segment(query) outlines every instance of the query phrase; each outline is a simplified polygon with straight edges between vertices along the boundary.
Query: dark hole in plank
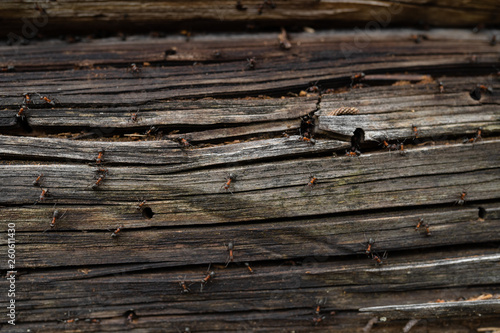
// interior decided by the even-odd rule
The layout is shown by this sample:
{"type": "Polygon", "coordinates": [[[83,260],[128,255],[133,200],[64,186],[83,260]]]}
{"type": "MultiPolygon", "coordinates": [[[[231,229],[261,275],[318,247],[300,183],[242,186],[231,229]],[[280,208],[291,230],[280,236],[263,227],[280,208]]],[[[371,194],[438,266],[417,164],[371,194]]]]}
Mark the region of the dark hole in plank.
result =
{"type": "Polygon", "coordinates": [[[148,219],[151,219],[154,215],[155,214],[150,207],[145,207],[142,211],[143,218],[144,217],[148,219]]]}
{"type": "Polygon", "coordinates": [[[481,219],[485,219],[486,213],[486,209],[482,207],[478,207],[478,217],[481,219]]]}

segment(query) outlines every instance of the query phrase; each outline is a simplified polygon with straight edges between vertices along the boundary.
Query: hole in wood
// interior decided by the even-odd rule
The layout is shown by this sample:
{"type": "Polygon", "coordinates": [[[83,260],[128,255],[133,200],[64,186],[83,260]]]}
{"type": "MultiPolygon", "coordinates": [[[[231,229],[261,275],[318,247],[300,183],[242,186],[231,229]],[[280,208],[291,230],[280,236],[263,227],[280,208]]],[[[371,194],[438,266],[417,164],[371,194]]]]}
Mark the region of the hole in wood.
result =
{"type": "Polygon", "coordinates": [[[142,209],[142,213],[143,217],[148,218],[146,219],[151,219],[154,215],[155,214],[150,207],[144,207],[146,208],[142,209]]]}
{"type": "Polygon", "coordinates": [[[486,215],[486,209],[482,207],[478,207],[478,215],[479,219],[480,219],[484,220],[486,215]]]}
{"type": "Polygon", "coordinates": [[[480,100],[481,98],[481,89],[478,87],[477,87],[471,91],[470,94],[471,98],[475,100],[480,100]]]}
{"type": "Polygon", "coordinates": [[[356,148],[354,149],[360,150],[360,145],[364,142],[365,138],[365,133],[363,129],[361,128],[356,128],[354,132],[353,131],[354,135],[351,138],[351,148],[356,148]]]}
{"type": "Polygon", "coordinates": [[[135,312],[134,310],[129,310],[124,313],[124,316],[128,322],[132,322],[136,320],[138,317],[135,312]]]}

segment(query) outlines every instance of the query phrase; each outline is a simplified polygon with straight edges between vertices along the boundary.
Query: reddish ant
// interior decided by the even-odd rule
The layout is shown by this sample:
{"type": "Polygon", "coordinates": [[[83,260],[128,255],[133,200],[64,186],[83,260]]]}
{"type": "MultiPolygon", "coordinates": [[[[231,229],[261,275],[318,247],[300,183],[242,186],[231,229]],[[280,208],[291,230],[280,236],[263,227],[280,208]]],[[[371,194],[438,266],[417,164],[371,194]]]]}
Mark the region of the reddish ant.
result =
{"type": "Polygon", "coordinates": [[[103,181],[106,175],[107,174],[100,174],[99,177],[98,177],[96,182],[92,185],[92,189],[95,190],[97,190],[99,186],[103,181]]]}
{"type": "Polygon", "coordinates": [[[357,73],[351,76],[351,88],[355,82],[356,83],[357,83],[361,81],[365,78],[365,73],[361,72],[359,73],[357,73]]]}
{"type": "Polygon", "coordinates": [[[301,141],[308,142],[312,144],[313,145],[317,142],[314,139],[303,136],[300,136],[298,140],[301,141]]]}
{"type": "Polygon", "coordinates": [[[360,151],[355,149],[356,150],[346,150],[346,152],[345,156],[354,157],[362,155],[360,151]]]}
{"type": "Polygon", "coordinates": [[[311,174],[310,179],[307,185],[306,186],[310,187],[308,188],[313,188],[317,183],[317,177],[316,177],[312,175],[311,174]]]}
{"type": "Polygon", "coordinates": [[[124,226],[120,226],[118,227],[117,228],[117,229],[113,231],[112,235],[111,233],[111,237],[113,237],[113,238],[118,236],[118,235],[121,231],[123,227],[124,226]]]}
{"type": "Polygon", "coordinates": [[[221,190],[223,188],[225,189],[223,190],[230,191],[232,195],[233,194],[231,190],[230,189],[231,183],[236,180],[236,175],[231,173],[230,173],[225,184],[221,186],[221,190]]]}
{"type": "Polygon", "coordinates": [[[42,100],[47,104],[49,104],[55,106],[55,101],[51,99],[46,96],[39,95],[40,99],[41,100],[42,100]]]}
{"type": "Polygon", "coordinates": [[[62,216],[58,210],[54,210],[52,219],[50,224],[50,228],[52,229],[54,228],[56,223],[56,219],[61,218],[66,214],[64,213],[63,212],[62,216]]]}
{"type": "Polygon", "coordinates": [[[132,113],[131,116],[131,121],[133,122],[137,122],[138,118],[138,113],[132,113]]]}
{"type": "Polygon", "coordinates": [[[210,265],[209,265],[206,276],[201,280],[200,291],[201,293],[203,289],[203,288],[209,281],[215,277],[215,273],[214,271],[210,271],[210,265]]]}
{"type": "Polygon", "coordinates": [[[16,117],[21,119],[25,119],[25,111],[29,109],[28,108],[27,106],[23,104],[20,108],[16,116],[16,117]]]}
{"type": "Polygon", "coordinates": [[[149,136],[157,132],[158,132],[158,128],[154,126],[151,126],[150,129],[145,132],[144,135],[149,136]]]}
{"type": "Polygon", "coordinates": [[[23,94],[24,100],[23,104],[28,104],[32,101],[31,97],[29,93],[25,93],[23,94]]]}
{"type": "Polygon", "coordinates": [[[443,82],[440,81],[438,84],[439,85],[439,89],[440,93],[444,93],[444,86],[443,82]]]}
{"type": "Polygon", "coordinates": [[[418,138],[419,136],[419,132],[417,126],[413,125],[412,126],[413,133],[415,138],[418,138]]]}
{"type": "Polygon", "coordinates": [[[180,281],[179,284],[180,285],[182,289],[181,293],[183,294],[188,293],[191,291],[185,281],[180,281]]]}
{"type": "Polygon", "coordinates": [[[96,162],[94,163],[98,164],[100,164],[104,161],[103,160],[104,149],[101,148],[98,152],[98,157],[97,155],[96,162]]]}
{"type": "Polygon", "coordinates": [[[140,202],[136,208],[138,211],[142,211],[145,207],[144,207],[146,204],[146,200],[142,200],[144,201],[140,202]]]}
{"type": "Polygon", "coordinates": [[[138,74],[142,71],[141,70],[135,63],[133,63],[127,68],[127,72],[131,72],[133,74],[138,74]]]}
{"type": "Polygon", "coordinates": [[[430,229],[428,224],[426,224],[425,227],[426,232],[426,236],[431,236],[431,234],[430,229]]]}
{"type": "Polygon", "coordinates": [[[179,143],[183,148],[187,148],[191,146],[192,146],[186,139],[182,137],[179,137],[174,140],[179,143]]]}
{"type": "Polygon", "coordinates": [[[39,197],[39,201],[42,201],[46,199],[49,195],[49,191],[46,189],[42,189],[42,191],[39,197]]]}
{"type": "Polygon", "coordinates": [[[322,315],[324,316],[317,316],[313,317],[313,319],[312,320],[315,326],[317,325],[326,319],[326,316],[322,315]]]}
{"type": "Polygon", "coordinates": [[[372,248],[375,242],[372,238],[369,238],[368,242],[367,240],[367,246],[365,252],[365,254],[370,255],[372,252],[372,248]]]}
{"type": "Polygon", "coordinates": [[[40,182],[42,177],[43,177],[43,173],[42,173],[36,178],[37,179],[33,181],[33,186],[40,186],[40,182]]]}
{"type": "Polygon", "coordinates": [[[455,201],[456,204],[460,205],[464,205],[466,200],[465,199],[465,198],[467,194],[467,192],[466,191],[462,191],[462,192],[458,200],[455,201]]]}
{"type": "Polygon", "coordinates": [[[253,274],[254,272],[249,263],[247,262],[244,263],[248,270],[250,274],[253,274]]]}
{"type": "Polygon", "coordinates": [[[233,252],[234,248],[234,246],[233,242],[229,242],[227,246],[227,249],[229,253],[228,255],[228,259],[226,261],[226,267],[228,266],[230,262],[233,262],[234,258],[233,252]]]}
{"type": "Polygon", "coordinates": [[[463,143],[469,143],[469,142],[474,144],[476,141],[481,140],[482,140],[482,127],[479,127],[476,132],[475,136],[469,139],[464,139],[463,143]]]}
{"type": "Polygon", "coordinates": [[[382,257],[382,259],[379,255],[372,253],[371,254],[372,258],[376,263],[376,265],[382,265],[384,260],[387,258],[387,253],[386,251],[382,257]]]}
{"type": "Polygon", "coordinates": [[[492,94],[493,92],[493,88],[491,87],[486,87],[488,86],[478,84],[477,87],[479,90],[483,92],[492,94]]]}
{"type": "Polygon", "coordinates": [[[421,217],[418,223],[415,228],[415,231],[419,231],[418,230],[422,225],[424,221],[423,217],[422,219],[421,217]]]}

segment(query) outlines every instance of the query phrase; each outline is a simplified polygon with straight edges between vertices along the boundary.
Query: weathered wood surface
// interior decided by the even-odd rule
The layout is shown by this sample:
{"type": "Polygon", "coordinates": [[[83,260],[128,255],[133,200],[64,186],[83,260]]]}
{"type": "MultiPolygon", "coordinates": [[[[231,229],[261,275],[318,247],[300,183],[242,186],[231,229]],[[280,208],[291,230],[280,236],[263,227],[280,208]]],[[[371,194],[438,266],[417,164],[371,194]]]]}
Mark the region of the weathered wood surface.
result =
{"type": "Polygon", "coordinates": [[[367,46],[345,58],[340,44],[354,42],[353,33],[291,34],[292,50],[279,50],[276,34],[195,36],[188,42],[170,37],[164,39],[144,38],[90,40],[86,43],[34,42],[21,52],[2,45],[0,67],[14,66],[14,70],[1,72],[0,149],[0,247],[5,248],[7,223],[16,222],[18,324],[13,331],[168,331],[234,331],[361,332],[373,316],[378,318],[371,331],[400,332],[409,319],[421,319],[410,332],[422,330],[468,332],[487,327],[498,327],[500,214],[500,176],[499,45],[491,46],[486,36],[459,30],[426,32],[429,38],[418,44],[408,38],[417,30],[374,32],[367,46]],[[316,117],[315,145],[299,140],[300,117],[314,112],[316,117]],[[366,142],[361,144],[362,156],[345,157],[354,128],[364,128],[366,142]],[[30,132],[15,119],[25,91],[33,94],[35,101],[25,113],[30,132]],[[97,150],[104,149],[104,166],[109,172],[101,185],[94,191],[97,150]],[[385,150],[374,141],[405,142],[405,152],[385,150]],[[365,253],[370,237],[375,255],[389,255],[380,266],[365,253]],[[358,114],[331,116],[326,115],[341,106],[358,108],[358,114]],[[151,63],[136,74],[126,71],[131,62],[151,63]],[[216,277],[199,291],[209,264],[216,277]],[[137,210],[138,201],[146,198],[152,217],[137,210]],[[325,319],[315,327],[313,320],[318,302],[325,319]],[[36,92],[57,99],[55,105],[43,105],[36,92]],[[431,236],[415,228],[420,218],[429,224],[431,236]],[[234,260],[226,267],[228,242],[234,242],[234,260]],[[479,84],[490,87],[477,98],[469,93],[479,84]],[[472,138],[481,126],[483,139],[463,144],[463,137],[472,138]],[[189,139],[193,146],[184,149],[174,140],[180,136],[189,139]],[[50,229],[54,208],[65,214],[50,229]],[[256,69],[246,69],[246,58],[257,56],[256,69]],[[227,192],[223,187],[230,173],[238,175],[227,192]],[[51,196],[35,205],[43,187],[51,196]],[[316,83],[322,92],[299,93],[316,83]],[[365,79],[353,83],[352,74],[366,72],[365,79]],[[455,204],[463,191],[467,192],[465,205],[455,204]],[[40,173],[44,174],[38,188],[31,184],[40,173]],[[181,294],[183,279],[192,292],[181,294]],[[152,126],[162,133],[143,135],[152,126]],[[110,235],[119,226],[124,226],[117,238],[110,235]],[[130,310],[137,314],[131,322],[125,320],[130,310]],[[417,125],[420,137],[415,138],[412,125],[417,125]],[[313,174],[318,184],[307,186],[313,174]],[[176,54],[164,55],[175,46],[176,54]]]}
{"type": "Polygon", "coordinates": [[[274,6],[264,5],[262,0],[241,0],[243,10],[237,10],[237,1],[233,0],[203,1],[203,0],[186,2],[173,0],[169,1],[96,1],[92,0],[78,1],[62,0],[47,2],[31,0],[7,0],[0,3],[0,17],[2,36],[12,33],[22,34],[22,28],[30,23],[32,28],[24,28],[27,34],[40,30],[44,33],[61,34],[61,30],[67,33],[83,33],[108,31],[117,32],[144,31],[148,32],[152,29],[177,31],[182,28],[191,30],[224,29],[255,29],[255,27],[279,27],[287,24],[294,26],[308,25],[324,27],[352,27],[356,25],[367,26],[371,28],[404,25],[463,27],[481,24],[498,25],[500,21],[496,13],[500,12],[500,6],[496,1],[488,0],[469,2],[457,2],[452,0],[432,1],[409,0],[405,1],[379,1],[373,2],[321,0],[296,0],[292,1],[278,0],[273,1],[274,6]]]}

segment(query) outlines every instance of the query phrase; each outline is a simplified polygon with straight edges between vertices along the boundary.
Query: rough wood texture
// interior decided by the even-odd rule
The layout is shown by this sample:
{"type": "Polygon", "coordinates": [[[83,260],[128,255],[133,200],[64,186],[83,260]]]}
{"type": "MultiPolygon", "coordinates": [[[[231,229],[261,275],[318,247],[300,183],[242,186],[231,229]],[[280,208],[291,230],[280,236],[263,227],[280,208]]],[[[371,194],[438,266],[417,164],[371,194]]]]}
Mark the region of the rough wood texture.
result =
{"type": "MultiPolygon", "coordinates": [[[[10,332],[42,331],[91,332],[133,331],[144,332],[220,332],[283,331],[310,332],[399,332],[414,324],[410,332],[472,332],[500,326],[498,318],[500,303],[500,176],[499,45],[490,45],[487,35],[460,30],[430,30],[419,44],[409,38],[416,30],[392,30],[370,34],[370,43],[347,56],[340,45],[354,45],[356,33],[327,31],[313,34],[290,34],[291,50],[280,50],[276,34],[208,35],[190,39],[133,37],[123,42],[112,38],[70,45],[60,41],[36,41],[23,48],[1,46],[0,75],[1,100],[0,121],[0,247],[6,252],[8,223],[16,222],[16,297],[18,316],[15,327],[1,323],[10,332]],[[363,128],[366,140],[360,143],[361,156],[346,156],[354,129],[363,128]],[[303,117],[313,114],[315,144],[303,141],[303,117]],[[27,91],[33,98],[22,122],[16,116],[27,91]],[[390,150],[378,144],[384,140],[395,145],[404,141],[404,150],[390,150]],[[356,108],[351,114],[327,115],[340,107],[356,108]],[[106,177],[95,190],[99,167],[107,169],[106,177]],[[216,274],[207,284],[201,282],[210,267],[216,274]],[[99,149],[104,149],[103,165],[95,165],[99,149]],[[246,59],[256,56],[257,65],[250,70],[246,59]],[[141,72],[127,71],[132,61],[138,64],[141,72]],[[54,104],[43,103],[38,94],[55,100],[54,104]],[[236,175],[227,191],[224,187],[230,174],[236,175]],[[190,140],[191,147],[177,142],[180,137],[190,140]],[[145,198],[148,211],[136,209],[145,198]],[[60,213],[51,229],[51,221],[56,208],[60,213]],[[226,245],[234,243],[232,262],[226,245]],[[43,188],[49,191],[45,200],[39,200],[43,188]],[[39,187],[31,184],[43,172],[39,187]],[[182,293],[182,280],[191,291],[182,293]],[[362,80],[350,77],[364,71],[362,80]],[[465,190],[465,204],[458,204],[465,190]],[[480,126],[482,137],[474,139],[480,126]],[[420,218],[425,223],[415,231],[420,218]],[[121,226],[117,237],[110,236],[121,226]]],[[[7,269],[7,260],[0,260],[2,272],[7,269]]],[[[0,289],[7,290],[7,281],[1,280],[0,289]]],[[[277,1],[276,13],[286,4],[277,1]]],[[[485,2],[468,4],[480,9],[485,2]]],[[[315,6],[332,5],[324,0],[315,6]]]]}
{"type": "Polygon", "coordinates": [[[87,0],[81,1],[61,0],[50,2],[43,2],[32,0],[7,0],[0,3],[0,17],[4,34],[13,31],[18,34],[25,20],[32,20],[46,33],[96,32],[100,29],[115,31],[133,31],[149,29],[161,29],[176,30],[180,28],[199,28],[202,23],[204,29],[237,28],[243,29],[250,24],[267,27],[279,27],[285,24],[294,25],[306,25],[329,27],[367,25],[371,28],[404,25],[461,27],[481,24],[498,25],[500,21],[496,14],[500,11],[498,2],[491,0],[467,2],[458,2],[451,0],[432,1],[428,0],[380,1],[295,0],[273,0],[274,6],[264,5],[262,0],[246,0],[240,1],[244,10],[237,10],[237,0],[197,1],[101,1],[87,0]]]}

